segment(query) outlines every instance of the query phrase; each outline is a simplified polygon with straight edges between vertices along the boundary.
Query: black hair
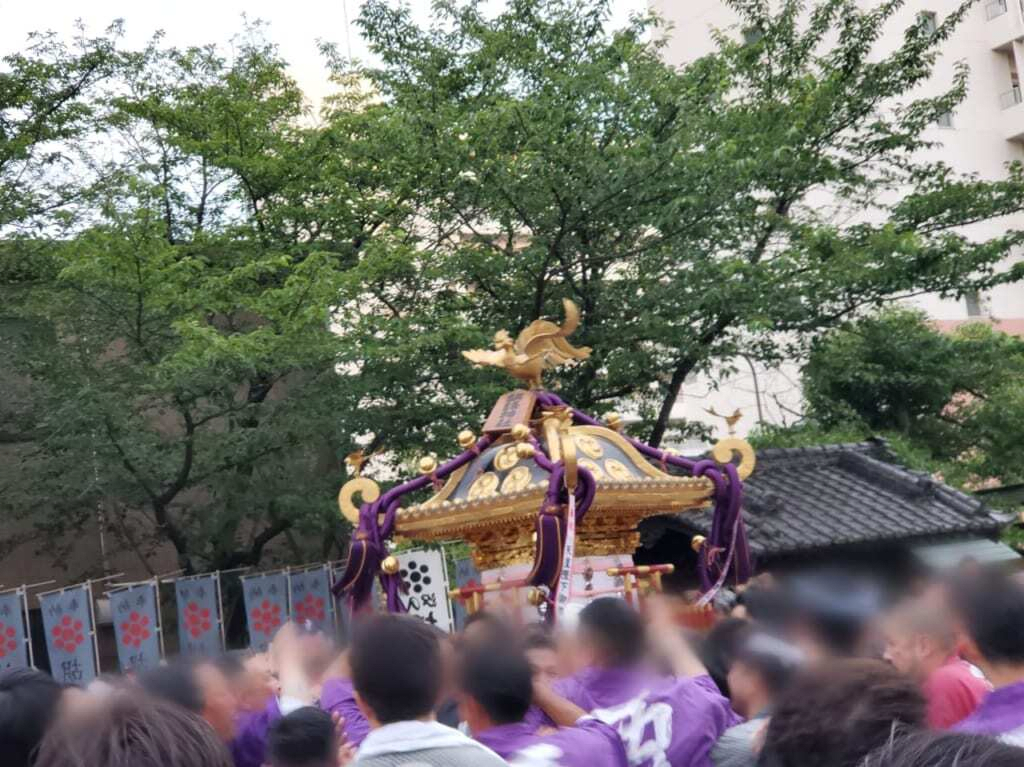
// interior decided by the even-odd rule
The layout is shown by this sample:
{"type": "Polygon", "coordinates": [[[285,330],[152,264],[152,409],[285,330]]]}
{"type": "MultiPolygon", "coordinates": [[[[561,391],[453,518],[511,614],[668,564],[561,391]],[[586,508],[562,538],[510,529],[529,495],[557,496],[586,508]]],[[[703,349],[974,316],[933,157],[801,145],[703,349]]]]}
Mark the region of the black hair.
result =
{"type": "Polygon", "coordinates": [[[138,675],[138,685],[152,697],[173,703],[188,711],[198,714],[202,712],[204,707],[204,696],[195,674],[195,662],[180,659],[164,666],[160,666],[145,670],[138,675]]]}
{"type": "Polygon", "coordinates": [[[808,669],[798,675],[776,701],[758,764],[762,767],[857,767],[866,755],[885,744],[900,726],[921,727],[925,721],[925,702],[918,685],[881,661],[844,659],[808,669]]]}
{"type": "Polygon", "coordinates": [[[29,668],[14,668],[0,672],[0,752],[3,756],[3,763],[12,767],[28,767],[32,762],[34,753],[55,715],[62,690],[59,684],[48,674],[29,668]]]}
{"type": "Polygon", "coordinates": [[[460,668],[459,681],[463,692],[478,703],[496,725],[516,723],[523,719],[532,702],[532,670],[525,654],[505,646],[480,646],[467,653],[460,668]]]}
{"type": "Polygon", "coordinates": [[[149,698],[137,692],[117,691],[105,699],[97,710],[91,713],[85,721],[51,729],[43,741],[35,767],[191,767],[232,767],[232,761],[226,747],[207,723],[200,718],[176,705],[161,700],[149,698]]]}
{"type": "Polygon", "coordinates": [[[698,656],[723,696],[729,697],[730,693],[727,678],[739,646],[751,630],[749,622],[740,618],[727,618],[717,622],[714,626],[704,637],[695,639],[694,643],[698,656]]]}
{"type": "Polygon", "coordinates": [[[551,631],[546,624],[535,624],[527,629],[523,637],[522,644],[524,650],[544,649],[553,651],[557,649],[557,645],[554,637],[551,631]]]}
{"type": "Polygon", "coordinates": [[[252,655],[247,651],[229,651],[216,657],[213,662],[216,667],[230,680],[234,680],[245,673],[245,660],[252,655]]]}
{"type": "Polygon", "coordinates": [[[734,663],[740,663],[758,673],[772,697],[782,693],[801,666],[803,658],[799,650],[780,639],[768,633],[753,630],[745,637],[736,651],[734,663]]]}
{"type": "Polygon", "coordinates": [[[338,744],[334,722],[329,714],[317,708],[303,707],[277,720],[268,732],[267,747],[267,763],[272,767],[329,767],[335,763],[338,744]]]}
{"type": "Polygon", "coordinates": [[[369,619],[357,626],[350,650],[351,673],[354,689],[370,708],[381,724],[417,719],[429,714],[437,703],[442,683],[440,648],[436,634],[429,626],[414,618],[406,616],[380,615],[369,619]]]}
{"type": "Polygon", "coordinates": [[[986,574],[982,576],[964,579],[956,583],[952,590],[955,608],[965,625],[966,630],[986,661],[994,663],[1024,664],[1024,588],[1003,575],[986,574]]]}
{"type": "Polygon", "coordinates": [[[886,745],[869,755],[862,763],[862,767],[1021,767],[1024,763],[1024,749],[1005,744],[989,736],[952,732],[924,732],[897,733],[886,745]]]}
{"type": "Polygon", "coordinates": [[[645,650],[644,627],[640,614],[621,599],[606,596],[592,601],[579,613],[579,623],[581,631],[600,647],[604,657],[603,662],[611,666],[631,666],[641,659],[645,650]]]}

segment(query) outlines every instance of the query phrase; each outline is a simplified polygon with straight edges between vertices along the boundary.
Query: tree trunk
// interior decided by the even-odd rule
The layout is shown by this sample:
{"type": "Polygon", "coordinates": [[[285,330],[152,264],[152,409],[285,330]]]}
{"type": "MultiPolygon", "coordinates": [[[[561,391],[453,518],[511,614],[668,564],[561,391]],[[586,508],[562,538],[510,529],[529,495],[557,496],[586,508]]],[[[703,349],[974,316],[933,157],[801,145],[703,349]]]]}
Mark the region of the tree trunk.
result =
{"type": "Polygon", "coordinates": [[[657,418],[647,443],[654,447],[659,447],[667,429],[673,408],[686,377],[693,368],[695,361],[691,358],[685,358],[677,364],[670,381],[657,418]]]}

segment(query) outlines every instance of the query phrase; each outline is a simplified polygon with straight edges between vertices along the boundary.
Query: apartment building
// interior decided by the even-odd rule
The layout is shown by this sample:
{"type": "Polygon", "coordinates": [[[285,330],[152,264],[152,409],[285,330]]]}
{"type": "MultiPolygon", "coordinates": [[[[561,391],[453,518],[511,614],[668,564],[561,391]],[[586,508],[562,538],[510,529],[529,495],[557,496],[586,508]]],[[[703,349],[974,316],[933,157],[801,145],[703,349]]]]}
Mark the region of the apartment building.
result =
{"type": "MultiPolygon", "coordinates": [[[[957,62],[965,61],[970,69],[968,95],[957,110],[932,128],[930,138],[942,145],[935,152],[956,169],[990,179],[1003,177],[1007,163],[1024,160],[1024,111],[1020,75],[1024,68],[1024,0],[987,0],[974,6],[945,46],[929,86],[939,92],[950,83],[957,62]]],[[[759,421],[774,424],[791,423],[802,410],[798,365],[792,363],[772,370],[740,358],[732,365],[739,372],[721,379],[716,391],[709,380],[696,379],[685,384],[673,418],[703,421],[720,429],[723,421],[707,413],[708,409],[724,415],[740,409],[744,416],[736,426],[737,434],[745,434],[759,421]]],[[[667,21],[665,56],[670,63],[683,64],[715,49],[711,30],[725,30],[739,38],[745,33],[732,9],[722,0],[649,0],[650,8],[667,21]]],[[[914,299],[912,303],[927,312],[941,329],[950,329],[969,321],[986,320],[1009,332],[1024,335],[1024,284],[1001,286],[985,294],[969,295],[957,302],[930,295],[914,299]]],[[[898,47],[904,30],[920,16],[936,25],[959,5],[959,0],[909,0],[878,43],[879,51],[898,47]]],[[[1011,228],[1024,228],[1024,214],[976,225],[966,232],[983,239],[1011,228]]]]}

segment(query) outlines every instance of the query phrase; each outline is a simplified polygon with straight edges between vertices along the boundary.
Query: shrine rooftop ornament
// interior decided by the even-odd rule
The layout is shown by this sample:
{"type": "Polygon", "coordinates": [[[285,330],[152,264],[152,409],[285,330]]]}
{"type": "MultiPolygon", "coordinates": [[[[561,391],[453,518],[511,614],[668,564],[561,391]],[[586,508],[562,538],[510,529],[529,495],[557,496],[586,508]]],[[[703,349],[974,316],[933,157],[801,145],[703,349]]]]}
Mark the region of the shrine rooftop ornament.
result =
{"type": "Polygon", "coordinates": [[[474,364],[500,367],[530,387],[506,392],[496,403],[478,438],[469,430],[459,433],[460,454],[443,463],[428,455],[419,461],[420,476],[382,493],[376,483],[359,473],[342,487],[338,499],[342,513],[355,527],[345,571],[335,588],[350,595],[355,610],[367,605],[375,577],[381,579],[390,611],[403,611],[400,576],[391,565],[386,543],[395,536],[424,541],[466,540],[480,571],[518,564],[532,565],[522,585],[539,587],[530,594],[553,594],[562,566],[568,508],[575,506],[577,556],[632,554],[639,544],[638,524],[647,517],[714,507],[711,533],[698,545],[699,575],[708,600],[729,578],[742,583],[749,576],[749,556],[741,515],[742,481],[754,469],[754,452],[745,440],[730,438],[716,443],[708,459],[688,459],[648,445],[623,434],[621,417],[612,413],[604,423],[576,409],[541,387],[543,371],[589,357],[590,348],[572,346],[566,339],[579,325],[579,311],[571,301],[564,301],[566,320],[561,326],[546,320],[533,321],[513,342],[506,331],[497,332],[493,350],[475,350],[463,353],[474,364]],[[417,502],[413,495],[429,489],[433,494],[417,502]]]}

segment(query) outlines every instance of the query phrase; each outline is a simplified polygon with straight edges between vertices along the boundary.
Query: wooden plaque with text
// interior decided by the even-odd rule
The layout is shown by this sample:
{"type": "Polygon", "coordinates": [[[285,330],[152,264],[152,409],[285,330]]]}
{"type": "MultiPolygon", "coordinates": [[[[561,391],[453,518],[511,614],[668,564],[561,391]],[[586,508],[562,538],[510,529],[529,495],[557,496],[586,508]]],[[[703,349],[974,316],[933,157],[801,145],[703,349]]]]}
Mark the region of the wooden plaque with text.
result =
{"type": "Polygon", "coordinates": [[[536,395],[534,391],[523,389],[506,392],[502,395],[495,404],[483,427],[483,432],[492,434],[509,432],[516,424],[522,423],[529,425],[536,401],[536,395]]]}

